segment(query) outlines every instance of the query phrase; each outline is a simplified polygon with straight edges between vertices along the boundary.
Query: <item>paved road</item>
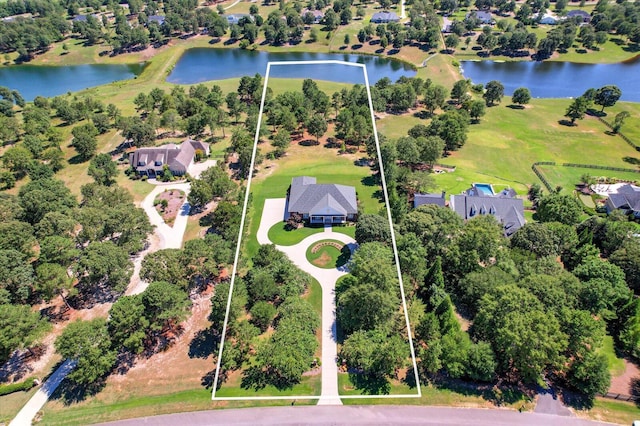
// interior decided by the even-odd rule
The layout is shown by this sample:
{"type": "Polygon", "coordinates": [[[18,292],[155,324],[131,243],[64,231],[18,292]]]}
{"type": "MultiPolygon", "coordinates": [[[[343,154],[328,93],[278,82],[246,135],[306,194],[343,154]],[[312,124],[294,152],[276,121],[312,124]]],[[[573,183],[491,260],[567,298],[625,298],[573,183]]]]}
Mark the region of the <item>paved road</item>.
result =
{"type": "Polygon", "coordinates": [[[533,412],[540,413],[549,414],[559,416],[573,416],[573,414],[561,401],[553,390],[539,392],[535,407],[533,412]]]}
{"type": "Polygon", "coordinates": [[[162,426],[187,425],[192,426],[217,425],[319,425],[459,425],[490,426],[586,426],[609,425],[611,424],[575,418],[560,417],[529,412],[521,413],[516,411],[496,409],[496,410],[440,407],[392,406],[287,406],[275,407],[234,409],[174,414],[126,420],[105,424],[111,426],[134,426],[144,424],[162,426]]]}
{"type": "Polygon", "coordinates": [[[75,367],[77,361],[67,359],[48,379],[42,386],[29,400],[23,407],[14,419],[10,422],[9,426],[27,426],[31,425],[33,419],[41,409],[62,381],[75,367]]]}
{"type": "MultiPolygon", "coordinates": [[[[352,252],[357,247],[355,241],[350,237],[344,234],[333,232],[331,227],[326,227],[324,231],[310,236],[294,246],[275,246],[281,251],[285,253],[296,266],[308,273],[318,280],[322,289],[322,385],[321,396],[317,405],[341,405],[342,403],[338,396],[338,371],[337,360],[335,286],[337,279],[348,272],[344,269],[323,269],[310,264],[306,258],[306,251],[311,244],[324,239],[332,239],[340,241],[348,245],[352,252]]],[[[268,231],[273,225],[283,221],[286,199],[266,199],[257,236],[259,244],[269,244],[268,231]]]]}

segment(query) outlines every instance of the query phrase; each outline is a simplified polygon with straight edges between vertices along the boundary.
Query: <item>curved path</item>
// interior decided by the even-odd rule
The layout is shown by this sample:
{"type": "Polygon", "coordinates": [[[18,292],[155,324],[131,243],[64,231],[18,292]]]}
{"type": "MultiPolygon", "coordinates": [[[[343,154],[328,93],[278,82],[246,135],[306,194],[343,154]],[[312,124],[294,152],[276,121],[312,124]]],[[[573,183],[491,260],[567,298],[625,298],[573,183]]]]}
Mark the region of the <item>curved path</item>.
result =
{"type": "MultiPolygon", "coordinates": [[[[338,389],[338,380],[335,301],[335,285],[337,280],[348,272],[344,268],[334,269],[325,269],[314,266],[306,259],[306,253],[309,246],[318,241],[326,239],[338,240],[348,245],[352,253],[357,247],[354,239],[344,234],[333,232],[330,227],[326,227],[324,231],[311,235],[299,243],[291,246],[276,245],[277,249],[285,253],[296,266],[314,277],[320,283],[322,290],[322,383],[321,396],[317,405],[341,405],[338,389]]],[[[286,199],[266,199],[264,205],[260,225],[258,230],[257,239],[260,244],[272,244],[267,235],[269,230],[273,225],[283,221],[286,202],[286,199]]]]}
{"type": "Polygon", "coordinates": [[[134,426],[142,424],[152,424],[158,426],[188,425],[195,426],[226,424],[253,426],[257,424],[266,425],[437,425],[509,426],[513,425],[526,426],[604,426],[612,424],[576,418],[570,418],[530,412],[520,413],[512,410],[411,406],[286,406],[282,407],[271,407],[216,410],[174,414],[125,420],[104,424],[112,426],[134,426]]]}

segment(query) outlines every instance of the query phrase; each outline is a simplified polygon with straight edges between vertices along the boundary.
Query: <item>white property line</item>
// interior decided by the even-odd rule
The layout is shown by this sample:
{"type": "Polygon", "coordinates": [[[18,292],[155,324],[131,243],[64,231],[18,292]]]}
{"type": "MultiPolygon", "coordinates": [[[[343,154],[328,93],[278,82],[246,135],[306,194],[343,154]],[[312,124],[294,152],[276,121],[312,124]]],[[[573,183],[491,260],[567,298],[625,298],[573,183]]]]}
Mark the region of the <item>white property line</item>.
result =
{"type": "Polygon", "coordinates": [[[334,60],[320,60],[316,61],[286,61],[268,62],[265,77],[249,171],[243,206],[237,246],[235,254],[221,338],[215,374],[213,383],[212,400],[240,401],[245,400],[289,400],[293,399],[308,400],[320,399],[322,395],[312,396],[307,395],[299,396],[293,395],[287,396],[223,397],[216,397],[216,393],[220,372],[225,339],[227,330],[230,310],[238,264],[243,233],[247,212],[254,167],[266,95],[271,66],[311,65],[330,64],[343,65],[361,68],[363,71],[375,141],[388,220],[390,225],[392,245],[404,311],[410,350],[417,390],[417,394],[381,395],[337,395],[341,399],[405,398],[418,398],[422,396],[416,358],[403,283],[390,207],[388,194],[374,112],[367,70],[365,64],[334,60]]]}

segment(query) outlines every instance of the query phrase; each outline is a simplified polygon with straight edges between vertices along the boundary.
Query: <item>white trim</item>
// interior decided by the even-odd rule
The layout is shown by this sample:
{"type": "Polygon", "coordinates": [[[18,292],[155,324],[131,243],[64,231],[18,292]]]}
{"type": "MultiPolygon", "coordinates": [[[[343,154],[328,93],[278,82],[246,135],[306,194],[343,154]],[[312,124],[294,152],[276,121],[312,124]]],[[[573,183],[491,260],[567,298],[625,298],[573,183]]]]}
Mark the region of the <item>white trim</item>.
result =
{"type": "Polygon", "coordinates": [[[226,309],[212,390],[212,400],[290,400],[295,399],[318,400],[322,397],[309,395],[238,397],[216,397],[224,344],[228,325],[229,315],[234,286],[248,205],[259,136],[262,120],[269,77],[272,66],[335,64],[361,68],[363,72],[373,128],[376,147],[386,209],[391,231],[392,247],[395,261],[408,336],[409,344],[417,390],[417,394],[381,395],[339,395],[338,398],[343,399],[403,398],[418,398],[422,396],[414,345],[401,271],[387,188],[381,156],[380,146],[371,95],[370,86],[366,65],[362,64],[335,60],[322,60],[314,61],[309,60],[305,61],[284,61],[268,62],[263,85],[263,91],[259,111],[258,119],[243,206],[240,226],[226,309]]]}

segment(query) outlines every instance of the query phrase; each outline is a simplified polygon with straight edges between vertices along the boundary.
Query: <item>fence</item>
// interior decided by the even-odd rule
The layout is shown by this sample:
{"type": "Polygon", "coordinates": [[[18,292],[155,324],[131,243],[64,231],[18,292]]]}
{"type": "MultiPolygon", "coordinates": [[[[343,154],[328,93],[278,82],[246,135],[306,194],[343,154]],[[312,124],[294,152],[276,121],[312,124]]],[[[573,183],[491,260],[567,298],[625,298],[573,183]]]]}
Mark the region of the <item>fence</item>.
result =
{"type": "Polygon", "coordinates": [[[640,397],[636,396],[622,394],[607,392],[609,393],[604,394],[600,394],[600,396],[610,399],[613,399],[623,401],[635,401],[633,402],[640,400],[640,397]]]}
{"type": "MultiPolygon", "coordinates": [[[[619,167],[603,166],[591,164],[567,163],[563,163],[559,166],[566,167],[571,167],[592,169],[607,170],[615,171],[636,173],[640,174],[640,169],[621,168],[619,167]]],[[[542,165],[553,166],[558,166],[556,162],[537,162],[532,165],[533,171],[542,182],[548,191],[552,192],[552,186],[547,180],[537,166],[544,166],[542,165]]]]}
{"type": "MultiPolygon", "coordinates": [[[[640,152],[640,146],[637,145],[626,136],[620,132],[616,133],[621,137],[631,146],[635,149],[635,150],[640,152]]],[[[613,126],[608,122],[601,117],[595,117],[608,127],[612,130],[613,130],[613,126]]]]}

